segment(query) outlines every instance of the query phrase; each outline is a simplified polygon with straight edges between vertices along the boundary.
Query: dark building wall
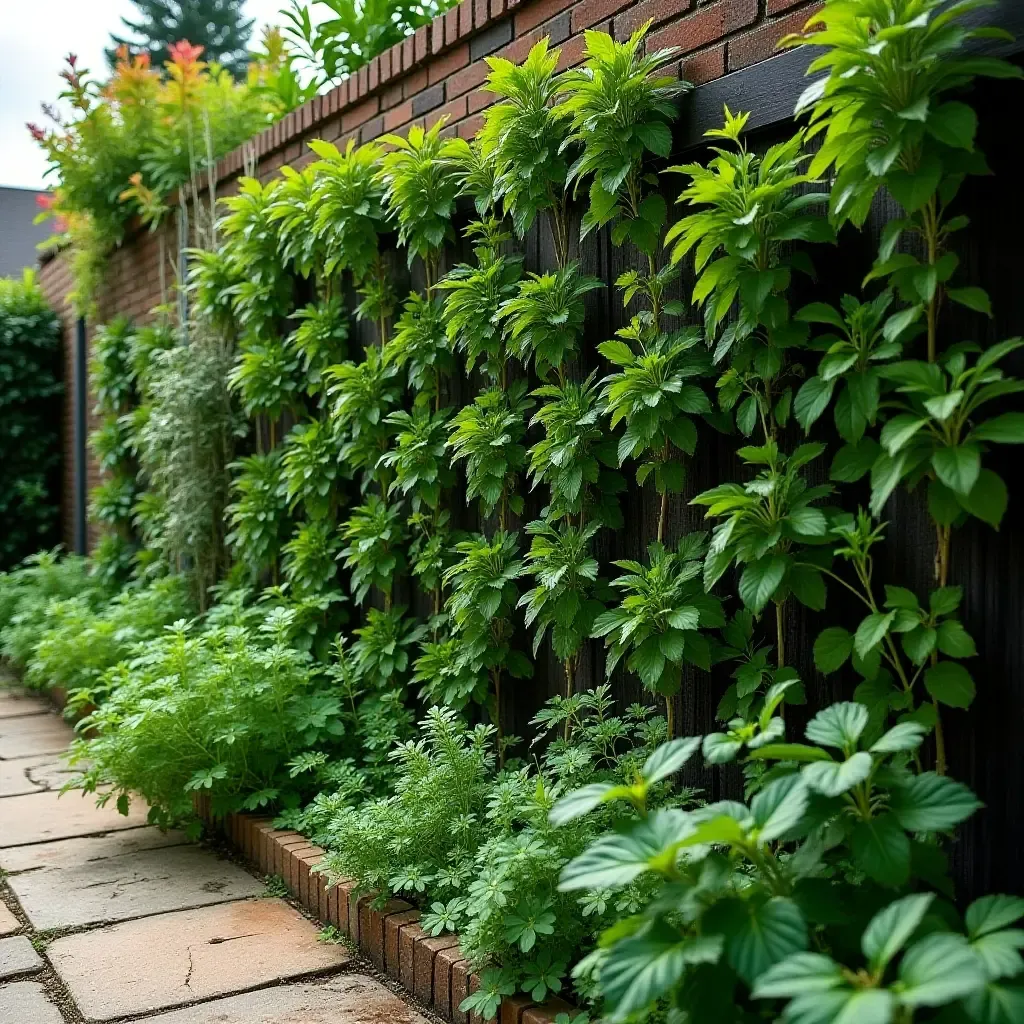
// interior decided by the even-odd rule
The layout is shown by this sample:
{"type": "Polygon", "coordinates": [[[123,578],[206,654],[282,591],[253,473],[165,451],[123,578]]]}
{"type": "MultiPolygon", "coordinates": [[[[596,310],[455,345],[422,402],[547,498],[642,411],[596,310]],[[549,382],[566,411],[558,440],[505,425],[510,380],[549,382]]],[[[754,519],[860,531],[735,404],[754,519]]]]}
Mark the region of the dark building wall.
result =
{"type": "Polygon", "coordinates": [[[0,277],[19,276],[26,267],[34,267],[38,260],[37,244],[47,238],[53,231],[47,223],[33,224],[34,218],[39,212],[37,198],[43,191],[0,186],[0,277]]]}

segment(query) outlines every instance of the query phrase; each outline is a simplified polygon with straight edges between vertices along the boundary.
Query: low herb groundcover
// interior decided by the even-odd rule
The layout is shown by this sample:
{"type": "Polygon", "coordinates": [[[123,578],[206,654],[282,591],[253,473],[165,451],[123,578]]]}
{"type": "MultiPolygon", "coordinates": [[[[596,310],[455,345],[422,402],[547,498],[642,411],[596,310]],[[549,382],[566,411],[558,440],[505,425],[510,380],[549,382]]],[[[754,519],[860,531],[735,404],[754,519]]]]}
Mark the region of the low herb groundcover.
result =
{"type": "Polygon", "coordinates": [[[926,0],[829,0],[799,40],[822,46],[794,135],[759,155],[744,144],[745,116],[727,113],[708,163],[681,166],[683,216],[671,225],[653,173],[670,153],[679,82],[661,72],[674,54],[589,32],[583,67],[557,74],[557,53],[538,43],[522,66],[494,58],[485,126],[472,144],[419,129],[383,148],[314,144],[318,161],[226,200],[219,249],[193,253],[190,361],[182,360],[174,324],[117,331],[124,399],[109,406],[142,486],[122,500],[125,543],[83,565],[42,556],[0,582],[3,649],[38,682],[75,660],[75,642],[127,624],[140,630],[87,668],[80,685],[98,702],[82,785],[123,801],[139,791],[165,824],[188,813],[193,790],[209,791],[218,810],[269,807],[328,849],[327,868],[383,895],[403,892],[420,903],[429,932],[457,931],[483,982],[463,1006],[493,1017],[504,995],[566,993],[611,1020],[842,1022],[1019,1021],[1024,1017],[1024,899],[993,894],[958,910],[948,872],[948,840],[980,802],[946,773],[944,722],[974,700],[973,641],[958,616],[962,593],[948,578],[956,528],[972,517],[996,527],[1006,511],[1006,488],[986,457],[993,445],[1024,441],[1024,415],[1004,405],[1023,385],[999,366],[1021,342],[944,344],[949,303],[988,314],[986,292],[963,279],[950,238],[966,225],[955,200],[965,177],[985,170],[964,88],[976,77],[1020,77],[1010,64],[961,53],[969,7],[926,0]],[[619,282],[631,321],[600,349],[606,376],[578,372],[586,293],[600,286],[571,261],[573,195],[587,191],[583,234],[604,226],[639,258],[619,282]],[[784,642],[793,602],[822,611],[828,586],[855,594],[864,617],[824,628],[813,645],[816,668],[860,677],[852,698],[819,711],[798,737],[783,710],[807,699],[784,642]],[[858,296],[792,307],[792,280],[812,272],[815,249],[861,227],[880,188],[901,204],[858,296]],[[880,514],[901,485],[923,497],[935,530],[935,580],[927,595],[879,578],[880,514]],[[737,432],[744,477],[696,495],[713,531],[668,542],[666,510],[707,427],[737,432]],[[594,539],[618,523],[624,469],[661,495],[661,515],[645,559],[600,565],[594,539]],[[530,743],[509,734],[509,696],[533,665],[518,645],[525,628],[561,664],[566,688],[534,717],[530,743]],[[727,666],[719,733],[681,738],[672,718],[686,672],[727,666]],[[577,693],[579,658],[588,638],[604,639],[607,670],[634,673],[659,706],[615,707],[606,688],[577,693]],[[674,781],[699,754],[708,765],[740,765],[745,799],[710,802],[674,781]],[[393,228],[426,283],[399,305],[380,239],[393,228]],[[474,199],[474,259],[442,274],[458,197],[474,199]],[[554,239],[555,268],[527,275],[514,244],[539,218],[554,239]],[[787,444],[794,423],[810,435],[829,412],[840,438],[825,485],[807,480],[826,443],[787,444]],[[352,282],[379,342],[351,360],[342,280],[352,282]],[[670,295],[681,266],[693,267],[703,327],[676,327],[686,308],[670,295]],[[543,516],[517,532],[527,482],[549,497],[543,516]],[[481,507],[484,531],[460,533],[459,488],[481,507]],[[843,487],[867,478],[871,507],[843,510],[843,487]],[[473,368],[485,387],[456,408],[454,380],[473,368]],[[412,582],[431,611],[418,617],[398,600],[412,582]],[[134,622],[131,599],[109,599],[119,582],[149,611],[134,622]],[[185,386],[198,364],[223,370],[185,386]],[[299,278],[317,297],[298,309],[299,278]],[[189,490],[186,467],[210,484],[189,490]]]}

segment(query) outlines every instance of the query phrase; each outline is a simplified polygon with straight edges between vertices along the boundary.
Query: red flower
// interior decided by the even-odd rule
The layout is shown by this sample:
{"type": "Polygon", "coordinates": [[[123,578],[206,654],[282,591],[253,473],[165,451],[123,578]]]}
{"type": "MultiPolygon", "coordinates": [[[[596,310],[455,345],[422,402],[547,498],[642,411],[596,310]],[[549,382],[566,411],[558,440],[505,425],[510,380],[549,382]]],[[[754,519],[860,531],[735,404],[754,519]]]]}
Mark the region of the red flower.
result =
{"type": "Polygon", "coordinates": [[[78,59],[77,55],[73,53],[69,53],[66,59],[71,68],[75,68],[77,64],[78,59]]]}
{"type": "Polygon", "coordinates": [[[43,210],[50,210],[56,204],[56,197],[51,193],[41,193],[36,195],[35,201],[38,207],[43,210]]]}
{"type": "Polygon", "coordinates": [[[35,141],[40,142],[44,142],[47,138],[45,131],[36,124],[29,122],[26,126],[35,141]]]}
{"type": "Polygon", "coordinates": [[[169,46],[168,51],[172,63],[180,65],[191,65],[198,61],[204,51],[204,47],[200,45],[193,45],[186,40],[182,40],[169,46]]]}

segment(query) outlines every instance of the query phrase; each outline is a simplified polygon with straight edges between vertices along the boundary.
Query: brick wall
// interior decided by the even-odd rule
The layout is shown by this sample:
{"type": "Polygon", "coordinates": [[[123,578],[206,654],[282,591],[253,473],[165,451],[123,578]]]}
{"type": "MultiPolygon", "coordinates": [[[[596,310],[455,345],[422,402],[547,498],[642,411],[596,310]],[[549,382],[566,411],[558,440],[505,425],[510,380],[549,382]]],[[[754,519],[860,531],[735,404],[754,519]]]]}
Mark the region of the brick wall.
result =
{"type": "MultiPolygon", "coordinates": [[[[494,100],[482,87],[489,69],[484,57],[493,55],[520,62],[535,43],[546,36],[561,49],[561,69],[581,62],[586,29],[602,30],[622,39],[650,20],[649,46],[681,48],[675,71],[698,86],[771,57],[781,36],[800,28],[818,4],[808,0],[471,0],[462,3],[378,57],[339,87],[310,101],[220,160],[215,172],[220,194],[234,192],[237,178],[251,168],[264,181],[286,164],[300,166],[314,157],[306,143],[319,138],[344,146],[350,139],[362,144],[390,132],[405,133],[413,123],[429,128],[441,117],[449,118],[445,130],[469,138],[482,126],[484,108],[494,100]]],[[[131,234],[109,260],[104,287],[97,301],[97,316],[89,324],[89,340],[96,326],[120,314],[145,323],[152,309],[162,301],[160,235],[141,231],[131,234]]],[[[71,284],[67,254],[59,254],[44,263],[40,284],[64,318],[67,379],[71,382],[75,317],[65,299],[71,284]]],[[[68,387],[65,414],[65,506],[62,510],[65,543],[73,544],[73,465],[72,388],[68,387]]],[[[174,281],[175,233],[173,224],[164,227],[164,281],[174,281]]],[[[89,487],[99,481],[98,469],[90,464],[89,487]]],[[[95,527],[90,525],[90,547],[95,540],[95,527]]]]}

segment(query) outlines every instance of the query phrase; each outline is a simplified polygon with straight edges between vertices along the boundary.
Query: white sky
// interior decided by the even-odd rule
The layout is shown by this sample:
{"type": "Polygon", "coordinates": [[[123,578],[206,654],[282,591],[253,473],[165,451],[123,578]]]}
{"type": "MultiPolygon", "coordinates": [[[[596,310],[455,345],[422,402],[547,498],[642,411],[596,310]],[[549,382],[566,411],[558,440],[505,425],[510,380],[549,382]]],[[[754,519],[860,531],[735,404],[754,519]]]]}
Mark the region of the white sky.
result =
{"type": "MultiPolygon", "coordinates": [[[[42,101],[55,102],[60,84],[58,77],[66,53],[78,53],[80,66],[106,77],[104,53],[111,31],[122,31],[121,15],[133,15],[136,10],[129,0],[0,0],[0,184],[33,188],[44,187],[43,175],[46,165],[42,151],[31,138],[24,124],[31,121],[47,126],[39,107],[42,101]]],[[[277,15],[285,0],[246,0],[246,14],[257,19],[254,34],[254,43],[263,25],[282,21],[277,15]]]]}

